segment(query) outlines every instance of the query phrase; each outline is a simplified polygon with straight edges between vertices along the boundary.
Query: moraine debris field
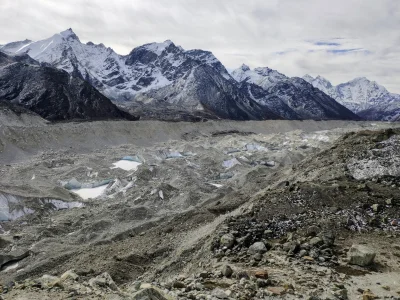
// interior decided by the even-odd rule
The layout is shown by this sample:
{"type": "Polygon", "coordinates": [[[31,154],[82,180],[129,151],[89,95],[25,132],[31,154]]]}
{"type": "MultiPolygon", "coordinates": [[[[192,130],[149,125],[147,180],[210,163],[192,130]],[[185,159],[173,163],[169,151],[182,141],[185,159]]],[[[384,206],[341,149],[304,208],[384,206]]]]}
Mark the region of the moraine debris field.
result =
{"type": "Polygon", "coordinates": [[[4,110],[2,120],[16,120],[1,124],[0,249],[0,290],[2,299],[348,299],[400,298],[400,131],[395,124],[378,122],[320,121],[211,121],[200,123],[145,121],[105,121],[50,124],[35,115],[22,113],[17,118],[12,111],[4,110]]]}

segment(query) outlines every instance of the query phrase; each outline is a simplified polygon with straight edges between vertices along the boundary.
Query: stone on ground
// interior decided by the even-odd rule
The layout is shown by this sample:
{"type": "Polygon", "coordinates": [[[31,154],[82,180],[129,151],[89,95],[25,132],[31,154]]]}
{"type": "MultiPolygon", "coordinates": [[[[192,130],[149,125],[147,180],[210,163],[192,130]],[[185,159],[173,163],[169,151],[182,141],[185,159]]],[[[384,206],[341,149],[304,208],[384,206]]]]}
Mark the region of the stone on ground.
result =
{"type": "Polygon", "coordinates": [[[267,252],[267,249],[264,243],[262,242],[257,242],[255,243],[249,247],[248,251],[250,254],[263,253],[267,252]]]}
{"type": "Polygon", "coordinates": [[[365,246],[361,245],[351,245],[353,246],[349,249],[348,254],[349,264],[361,266],[367,266],[373,263],[376,253],[371,249],[365,246]]]}

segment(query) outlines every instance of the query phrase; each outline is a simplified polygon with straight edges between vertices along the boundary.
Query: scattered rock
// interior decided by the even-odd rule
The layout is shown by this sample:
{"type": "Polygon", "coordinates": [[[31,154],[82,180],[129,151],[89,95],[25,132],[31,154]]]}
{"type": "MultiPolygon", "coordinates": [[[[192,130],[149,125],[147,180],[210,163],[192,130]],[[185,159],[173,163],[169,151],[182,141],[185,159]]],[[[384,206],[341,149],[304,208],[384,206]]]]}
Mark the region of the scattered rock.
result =
{"type": "Polygon", "coordinates": [[[224,265],[222,268],[222,272],[223,276],[228,277],[226,278],[230,278],[232,276],[233,272],[232,268],[228,265],[224,265]]]}
{"type": "Polygon", "coordinates": [[[158,288],[154,286],[148,285],[142,285],[143,288],[139,291],[133,294],[130,298],[130,299],[135,300],[172,300],[177,299],[165,293],[158,288]]]}
{"type": "Polygon", "coordinates": [[[212,291],[212,296],[213,296],[219,299],[227,299],[230,297],[222,290],[223,289],[217,288],[212,291]]]}
{"type": "Polygon", "coordinates": [[[220,239],[220,245],[223,247],[227,247],[228,249],[232,248],[235,242],[235,238],[232,234],[228,233],[229,234],[224,234],[220,239]]]}
{"type": "Polygon", "coordinates": [[[262,242],[256,242],[249,247],[248,251],[250,254],[263,253],[267,252],[267,249],[264,243],[262,242]]]}
{"type": "Polygon", "coordinates": [[[119,289],[111,277],[107,272],[105,272],[100,275],[96,277],[89,280],[89,285],[94,288],[110,288],[110,289],[115,291],[119,289]]]}
{"type": "Polygon", "coordinates": [[[339,289],[332,291],[332,293],[335,297],[339,299],[344,300],[348,299],[347,290],[344,288],[339,288],[339,289]]]}
{"type": "Polygon", "coordinates": [[[351,264],[361,266],[367,266],[373,263],[376,254],[374,251],[367,247],[363,245],[352,245],[347,254],[349,260],[349,264],[351,264]]]}
{"type": "Polygon", "coordinates": [[[378,212],[381,211],[382,208],[380,204],[373,204],[371,207],[374,212],[378,212]]]}
{"type": "Polygon", "coordinates": [[[364,291],[362,296],[362,300],[370,300],[377,299],[377,296],[374,294],[368,289],[364,291]]]}
{"type": "Polygon", "coordinates": [[[286,290],[284,287],[268,287],[267,290],[274,295],[281,295],[285,294],[286,290]]]}
{"type": "Polygon", "coordinates": [[[61,280],[67,280],[69,279],[76,280],[80,277],[73,271],[75,270],[69,270],[67,271],[60,276],[61,280]]]}
{"type": "Polygon", "coordinates": [[[184,282],[177,280],[173,282],[172,287],[178,289],[186,288],[186,284],[184,282]]]}
{"type": "Polygon", "coordinates": [[[313,226],[308,227],[306,231],[306,236],[315,237],[320,232],[320,228],[317,226],[313,225],[313,226]]]}
{"type": "Polygon", "coordinates": [[[319,237],[315,237],[313,238],[309,241],[309,245],[312,247],[316,247],[320,246],[324,243],[322,239],[319,237]]]}
{"type": "Polygon", "coordinates": [[[335,235],[331,232],[330,231],[326,231],[320,234],[321,239],[322,238],[324,245],[328,247],[332,247],[334,244],[335,239],[335,235]]]}
{"type": "Polygon", "coordinates": [[[304,256],[303,259],[309,261],[314,261],[314,258],[310,256],[304,256]]]}
{"type": "Polygon", "coordinates": [[[257,278],[264,279],[268,279],[268,272],[265,270],[256,270],[254,276],[257,278]]]}

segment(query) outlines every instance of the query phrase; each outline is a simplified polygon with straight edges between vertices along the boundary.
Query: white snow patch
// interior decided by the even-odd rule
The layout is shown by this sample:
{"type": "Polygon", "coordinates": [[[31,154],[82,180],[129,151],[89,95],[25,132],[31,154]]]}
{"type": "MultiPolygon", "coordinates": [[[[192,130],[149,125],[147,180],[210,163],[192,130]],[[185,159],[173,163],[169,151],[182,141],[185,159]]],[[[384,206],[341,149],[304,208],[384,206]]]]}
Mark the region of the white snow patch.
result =
{"type": "Polygon", "coordinates": [[[224,186],[222,184],[210,183],[209,184],[218,188],[220,188],[224,186]]]}
{"type": "Polygon", "coordinates": [[[74,193],[78,195],[83,199],[94,199],[100,196],[106,191],[107,187],[107,185],[102,185],[104,186],[101,186],[93,188],[86,188],[76,189],[70,190],[74,193]]]}
{"type": "Polygon", "coordinates": [[[13,263],[7,266],[3,271],[4,272],[15,269],[19,266],[19,263],[17,262],[15,263],[13,263]]]}
{"type": "Polygon", "coordinates": [[[118,168],[122,169],[126,171],[132,171],[132,170],[136,171],[139,165],[141,165],[141,163],[133,161],[125,160],[120,160],[115,163],[112,164],[115,166],[110,168],[113,169],[118,168]]]}
{"type": "Polygon", "coordinates": [[[33,43],[35,43],[33,41],[23,46],[19,49],[15,52],[17,53],[26,47],[32,44],[33,43]]]}
{"type": "Polygon", "coordinates": [[[145,45],[144,48],[145,48],[150,51],[154,52],[155,54],[159,55],[168,47],[172,44],[172,42],[168,40],[162,43],[153,43],[145,45]]]}

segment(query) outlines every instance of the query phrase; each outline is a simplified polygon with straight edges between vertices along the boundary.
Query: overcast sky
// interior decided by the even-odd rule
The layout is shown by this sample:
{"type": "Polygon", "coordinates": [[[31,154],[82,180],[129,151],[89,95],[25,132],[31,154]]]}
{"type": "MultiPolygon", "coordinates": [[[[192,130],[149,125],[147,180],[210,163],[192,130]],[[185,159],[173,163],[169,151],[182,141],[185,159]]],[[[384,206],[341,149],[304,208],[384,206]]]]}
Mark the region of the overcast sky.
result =
{"type": "Polygon", "coordinates": [[[229,69],[238,68],[243,62],[251,67],[266,66],[277,70],[289,76],[322,75],[335,84],[364,76],[385,86],[389,91],[400,93],[400,0],[199,0],[70,0],[66,1],[52,0],[0,0],[0,44],[25,39],[40,40],[71,27],[83,42],[103,43],[121,54],[128,54],[133,47],[155,41],[160,42],[169,39],[186,49],[198,48],[212,51],[221,62],[229,69]]]}

